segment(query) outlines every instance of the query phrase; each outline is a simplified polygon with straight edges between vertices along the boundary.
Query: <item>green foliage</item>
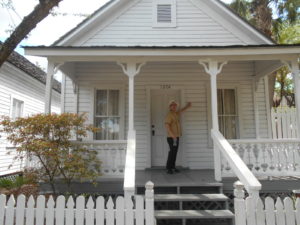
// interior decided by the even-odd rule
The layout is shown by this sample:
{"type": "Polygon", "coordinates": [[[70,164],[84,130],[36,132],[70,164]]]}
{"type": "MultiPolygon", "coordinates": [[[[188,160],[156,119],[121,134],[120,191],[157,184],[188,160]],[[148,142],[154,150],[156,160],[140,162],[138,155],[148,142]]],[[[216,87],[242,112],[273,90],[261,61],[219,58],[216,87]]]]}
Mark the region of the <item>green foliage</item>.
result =
{"type": "Polygon", "coordinates": [[[229,6],[234,10],[242,17],[249,21],[249,22],[268,35],[272,37],[277,40],[277,36],[282,28],[282,24],[289,24],[290,27],[298,23],[299,25],[300,13],[300,0],[234,0],[229,6]]]}
{"type": "Polygon", "coordinates": [[[0,181],[0,188],[10,189],[17,188],[18,188],[25,184],[32,184],[32,182],[31,180],[26,178],[26,177],[21,176],[17,176],[13,178],[1,178],[0,181]]]}
{"type": "Polygon", "coordinates": [[[300,44],[300,20],[299,23],[293,24],[293,25],[287,22],[278,24],[277,27],[274,27],[274,35],[277,42],[277,43],[282,44],[300,44]]]}
{"type": "Polygon", "coordinates": [[[19,118],[14,121],[7,117],[3,118],[0,124],[3,128],[0,131],[8,134],[7,139],[15,146],[18,153],[16,157],[20,159],[26,157],[30,160],[38,162],[38,167],[30,168],[31,172],[37,176],[39,180],[50,184],[54,193],[56,194],[55,183],[58,179],[62,179],[67,185],[70,190],[72,180],[88,180],[94,182],[100,174],[100,161],[98,160],[96,151],[89,150],[71,141],[71,138],[77,137],[79,138],[87,136],[88,132],[95,132],[97,129],[92,126],[85,124],[86,120],[86,116],[74,114],[65,113],[60,115],[53,114],[51,115],[39,114],[25,118],[19,118]]]}
{"type": "Polygon", "coordinates": [[[286,66],[276,71],[276,76],[274,94],[273,105],[274,107],[278,107],[283,99],[284,97],[286,100],[289,107],[295,106],[294,86],[294,84],[292,76],[288,68],[286,66]]]}
{"type": "Polygon", "coordinates": [[[13,181],[11,179],[7,178],[3,178],[1,179],[0,180],[0,187],[3,188],[9,189],[13,187],[13,181]]]}

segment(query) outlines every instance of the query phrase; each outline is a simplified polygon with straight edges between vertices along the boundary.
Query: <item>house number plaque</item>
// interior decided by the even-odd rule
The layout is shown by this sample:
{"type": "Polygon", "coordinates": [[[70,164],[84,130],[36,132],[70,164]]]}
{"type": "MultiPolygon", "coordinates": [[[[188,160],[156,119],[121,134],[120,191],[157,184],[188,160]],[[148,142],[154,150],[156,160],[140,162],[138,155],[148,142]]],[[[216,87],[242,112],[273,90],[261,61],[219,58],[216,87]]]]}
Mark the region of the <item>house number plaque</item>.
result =
{"type": "Polygon", "coordinates": [[[164,85],[160,85],[161,89],[171,89],[171,85],[169,84],[162,84],[164,85]]]}

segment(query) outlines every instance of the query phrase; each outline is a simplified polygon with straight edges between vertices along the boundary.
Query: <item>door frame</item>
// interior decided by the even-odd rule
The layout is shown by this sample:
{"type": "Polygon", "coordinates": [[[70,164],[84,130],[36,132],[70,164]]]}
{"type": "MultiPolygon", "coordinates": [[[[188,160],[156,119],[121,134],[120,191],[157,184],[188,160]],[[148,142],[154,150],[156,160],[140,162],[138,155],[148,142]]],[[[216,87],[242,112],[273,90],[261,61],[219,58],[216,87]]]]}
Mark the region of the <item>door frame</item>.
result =
{"type": "MultiPolygon", "coordinates": [[[[152,166],[152,141],[151,122],[151,91],[156,90],[177,90],[179,91],[181,107],[186,104],[185,99],[185,89],[183,85],[178,85],[170,83],[162,83],[162,84],[146,86],[146,99],[147,125],[148,134],[147,141],[148,142],[147,149],[147,153],[146,168],[151,168],[152,166]]],[[[186,155],[185,146],[185,136],[184,131],[182,137],[180,141],[181,149],[181,159],[182,165],[183,167],[187,167],[186,155]]],[[[185,130],[185,118],[184,113],[181,117],[181,122],[182,130],[185,130]]]]}

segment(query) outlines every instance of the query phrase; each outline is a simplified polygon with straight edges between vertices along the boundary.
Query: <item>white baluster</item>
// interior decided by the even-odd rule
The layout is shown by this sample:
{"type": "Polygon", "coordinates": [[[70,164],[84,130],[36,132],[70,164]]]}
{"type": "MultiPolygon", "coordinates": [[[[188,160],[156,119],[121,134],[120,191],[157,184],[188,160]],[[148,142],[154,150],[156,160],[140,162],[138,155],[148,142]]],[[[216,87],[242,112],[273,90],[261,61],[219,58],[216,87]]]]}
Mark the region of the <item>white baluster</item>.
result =
{"type": "Polygon", "coordinates": [[[263,172],[266,172],[269,166],[269,161],[267,155],[268,157],[267,152],[267,145],[265,142],[264,144],[260,144],[262,155],[262,160],[261,167],[263,172]]]}

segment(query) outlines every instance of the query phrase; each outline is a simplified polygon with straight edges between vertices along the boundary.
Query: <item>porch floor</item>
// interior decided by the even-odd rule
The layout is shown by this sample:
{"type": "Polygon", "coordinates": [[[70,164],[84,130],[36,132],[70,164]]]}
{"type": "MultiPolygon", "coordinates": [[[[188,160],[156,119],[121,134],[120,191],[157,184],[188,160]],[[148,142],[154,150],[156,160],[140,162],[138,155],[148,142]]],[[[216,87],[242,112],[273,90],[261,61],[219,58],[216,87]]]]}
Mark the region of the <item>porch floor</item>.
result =
{"type": "MultiPolygon", "coordinates": [[[[144,186],[146,182],[151,181],[153,182],[155,186],[194,186],[223,186],[223,191],[232,191],[234,182],[238,180],[236,177],[229,178],[225,178],[220,182],[215,181],[214,176],[214,170],[207,169],[205,170],[199,170],[181,169],[180,173],[167,174],[165,169],[148,169],[144,170],[140,170],[136,171],[136,186],[140,187],[144,186]]],[[[291,192],[296,189],[300,189],[300,177],[292,176],[286,176],[284,177],[272,177],[271,179],[268,177],[258,178],[262,185],[262,191],[273,192],[291,192]]]]}

